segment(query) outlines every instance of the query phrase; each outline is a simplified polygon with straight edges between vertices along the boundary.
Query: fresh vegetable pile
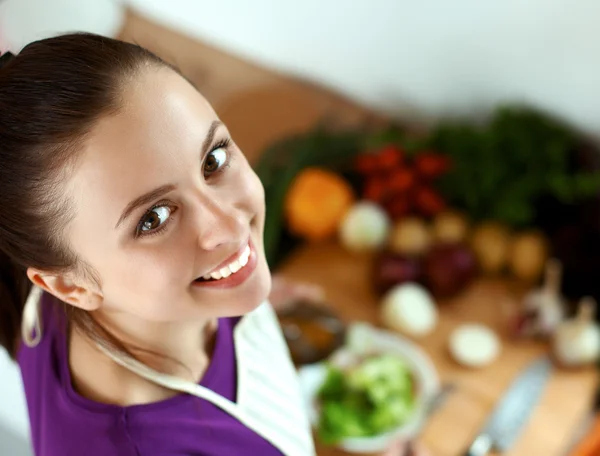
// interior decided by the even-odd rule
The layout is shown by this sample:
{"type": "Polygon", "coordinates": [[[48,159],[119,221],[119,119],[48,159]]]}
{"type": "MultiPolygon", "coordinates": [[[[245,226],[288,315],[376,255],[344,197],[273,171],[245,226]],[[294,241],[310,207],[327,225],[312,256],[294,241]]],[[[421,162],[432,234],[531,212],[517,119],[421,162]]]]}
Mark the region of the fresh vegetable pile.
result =
{"type": "Polygon", "coordinates": [[[334,444],[345,438],[375,436],[397,428],[409,419],[413,411],[415,403],[415,387],[413,378],[408,367],[397,355],[381,354],[369,357],[349,368],[340,368],[330,364],[327,376],[318,396],[321,413],[318,431],[321,441],[328,444],[334,444]]]}
{"type": "Polygon", "coordinates": [[[321,127],[304,135],[287,138],[265,151],[255,170],[266,189],[267,215],[265,226],[265,249],[269,263],[273,268],[299,240],[318,241],[332,235],[344,209],[354,200],[366,200],[382,207],[393,223],[408,215],[429,219],[448,209],[457,210],[467,215],[474,223],[489,222],[515,230],[537,229],[542,213],[540,202],[549,200],[571,205],[595,196],[600,188],[600,174],[592,167],[580,166],[575,158],[587,140],[574,130],[541,112],[521,107],[501,107],[484,123],[444,121],[427,134],[416,136],[396,124],[382,130],[357,129],[350,131],[329,131],[321,127]]]}

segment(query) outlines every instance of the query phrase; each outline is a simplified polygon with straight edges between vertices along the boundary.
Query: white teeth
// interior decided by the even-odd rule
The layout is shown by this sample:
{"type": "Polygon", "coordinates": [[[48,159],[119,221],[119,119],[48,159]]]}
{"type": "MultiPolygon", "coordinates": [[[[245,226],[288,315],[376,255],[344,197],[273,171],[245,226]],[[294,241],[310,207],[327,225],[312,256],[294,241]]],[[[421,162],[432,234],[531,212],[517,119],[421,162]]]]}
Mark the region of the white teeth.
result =
{"type": "Polygon", "coordinates": [[[248,263],[248,262],[250,254],[250,248],[248,245],[238,260],[242,268],[243,267],[248,263]]]}
{"type": "Polygon", "coordinates": [[[241,265],[239,260],[236,260],[233,262],[228,266],[231,272],[231,273],[235,273],[239,271],[241,269],[242,265],[241,265]]]}
{"type": "Polygon", "coordinates": [[[203,279],[207,280],[211,279],[218,280],[229,277],[231,274],[235,274],[240,270],[247,265],[251,252],[249,245],[247,245],[240,257],[228,265],[224,267],[219,270],[209,274],[204,274],[203,279]]]}

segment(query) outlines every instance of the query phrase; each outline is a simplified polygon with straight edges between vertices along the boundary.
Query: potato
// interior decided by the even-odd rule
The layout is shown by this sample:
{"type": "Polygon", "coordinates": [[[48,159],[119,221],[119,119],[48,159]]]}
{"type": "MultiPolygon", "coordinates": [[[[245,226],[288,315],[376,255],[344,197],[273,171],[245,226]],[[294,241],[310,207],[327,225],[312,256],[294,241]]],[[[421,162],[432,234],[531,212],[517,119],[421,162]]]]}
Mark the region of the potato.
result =
{"type": "Polygon", "coordinates": [[[471,237],[471,247],[476,257],[481,268],[484,272],[492,274],[500,272],[506,264],[510,242],[510,233],[509,228],[502,224],[490,221],[482,223],[473,230],[471,237]]]}
{"type": "Polygon", "coordinates": [[[436,241],[440,243],[462,243],[467,237],[469,226],[467,219],[463,214],[453,211],[445,211],[437,216],[434,220],[433,225],[433,236],[436,241]]]}
{"type": "Polygon", "coordinates": [[[548,244],[544,235],[540,231],[531,231],[523,232],[516,235],[512,239],[509,251],[509,266],[512,273],[518,278],[525,281],[535,281],[541,276],[548,258],[548,244]]]}
{"type": "Polygon", "coordinates": [[[390,250],[396,253],[409,256],[420,256],[426,253],[431,244],[432,238],[431,232],[425,221],[416,217],[406,217],[397,222],[393,228],[390,240],[390,250]]]}

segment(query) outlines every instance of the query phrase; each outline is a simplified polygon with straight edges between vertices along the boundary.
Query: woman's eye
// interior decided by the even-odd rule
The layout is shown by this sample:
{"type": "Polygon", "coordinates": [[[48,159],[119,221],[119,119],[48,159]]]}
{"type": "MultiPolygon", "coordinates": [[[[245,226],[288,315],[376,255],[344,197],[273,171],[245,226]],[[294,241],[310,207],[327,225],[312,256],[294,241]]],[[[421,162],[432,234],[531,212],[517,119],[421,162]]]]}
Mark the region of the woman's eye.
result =
{"type": "Polygon", "coordinates": [[[227,152],[224,147],[220,147],[215,149],[208,154],[204,163],[204,176],[207,177],[216,172],[226,163],[227,159],[227,152]]]}
{"type": "Polygon", "coordinates": [[[154,208],[145,215],[140,222],[139,230],[140,234],[147,233],[156,230],[168,220],[170,216],[172,211],[170,207],[166,206],[162,206],[154,208]]]}

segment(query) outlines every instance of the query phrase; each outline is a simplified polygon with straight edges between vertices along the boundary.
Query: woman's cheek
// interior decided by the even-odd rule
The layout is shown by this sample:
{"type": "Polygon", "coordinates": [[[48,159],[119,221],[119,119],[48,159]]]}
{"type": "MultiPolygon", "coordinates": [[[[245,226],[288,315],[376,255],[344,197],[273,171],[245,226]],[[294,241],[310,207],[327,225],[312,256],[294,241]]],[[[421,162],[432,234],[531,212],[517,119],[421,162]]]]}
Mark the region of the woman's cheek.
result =
{"type": "Polygon", "coordinates": [[[177,233],[165,233],[170,239],[159,239],[160,242],[145,246],[144,250],[135,253],[131,252],[122,264],[120,281],[125,287],[129,283],[145,289],[154,294],[162,294],[192,273],[189,266],[186,274],[186,266],[190,261],[189,257],[193,254],[193,250],[184,245],[184,236],[177,233]]]}
{"type": "Polygon", "coordinates": [[[251,196],[254,204],[264,208],[265,191],[261,181],[255,172],[251,168],[247,175],[246,182],[246,191],[249,196],[251,196]]]}

